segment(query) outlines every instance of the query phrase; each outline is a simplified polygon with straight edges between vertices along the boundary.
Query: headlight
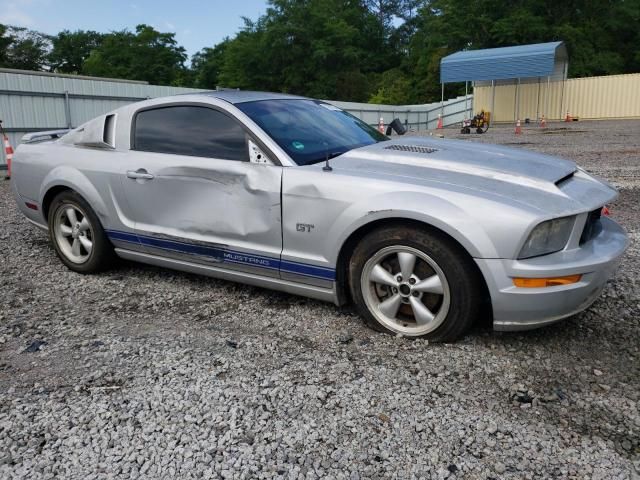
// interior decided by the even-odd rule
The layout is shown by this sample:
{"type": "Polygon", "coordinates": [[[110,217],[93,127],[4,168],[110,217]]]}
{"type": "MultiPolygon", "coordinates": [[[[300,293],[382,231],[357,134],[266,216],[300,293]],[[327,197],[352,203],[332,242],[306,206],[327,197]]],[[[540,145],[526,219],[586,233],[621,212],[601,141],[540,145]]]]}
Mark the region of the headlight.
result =
{"type": "Polygon", "coordinates": [[[561,250],[566,246],[572,231],[576,216],[574,216],[560,218],[554,219],[543,222],[536,226],[530,234],[522,248],[518,258],[523,259],[548,254],[561,250]]]}

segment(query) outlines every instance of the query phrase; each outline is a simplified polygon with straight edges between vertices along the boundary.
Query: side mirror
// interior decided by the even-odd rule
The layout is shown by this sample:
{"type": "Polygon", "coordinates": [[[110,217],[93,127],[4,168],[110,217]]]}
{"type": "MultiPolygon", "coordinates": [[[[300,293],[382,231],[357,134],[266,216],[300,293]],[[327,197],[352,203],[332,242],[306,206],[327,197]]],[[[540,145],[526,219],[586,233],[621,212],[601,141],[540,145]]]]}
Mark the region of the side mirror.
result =
{"type": "Polygon", "coordinates": [[[390,135],[392,133],[392,129],[394,131],[399,135],[404,135],[407,131],[405,127],[401,122],[399,118],[396,118],[389,124],[386,131],[386,135],[390,135]]]}

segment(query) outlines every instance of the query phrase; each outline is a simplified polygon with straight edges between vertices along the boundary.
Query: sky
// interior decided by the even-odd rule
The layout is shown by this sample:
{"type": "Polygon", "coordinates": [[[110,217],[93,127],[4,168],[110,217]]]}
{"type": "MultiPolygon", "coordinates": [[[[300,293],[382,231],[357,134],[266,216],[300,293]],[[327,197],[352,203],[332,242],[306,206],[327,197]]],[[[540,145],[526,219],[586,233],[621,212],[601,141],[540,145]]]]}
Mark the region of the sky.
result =
{"type": "Polygon", "coordinates": [[[227,36],[233,36],[243,25],[242,16],[255,20],[266,11],[267,0],[104,0],[0,0],[0,23],[20,26],[50,34],[55,34],[64,29],[73,30],[92,30],[103,32],[126,29],[134,30],[136,25],[143,23],[151,25],[161,32],[175,32],[177,43],[185,48],[190,56],[205,46],[211,47],[227,36]]]}

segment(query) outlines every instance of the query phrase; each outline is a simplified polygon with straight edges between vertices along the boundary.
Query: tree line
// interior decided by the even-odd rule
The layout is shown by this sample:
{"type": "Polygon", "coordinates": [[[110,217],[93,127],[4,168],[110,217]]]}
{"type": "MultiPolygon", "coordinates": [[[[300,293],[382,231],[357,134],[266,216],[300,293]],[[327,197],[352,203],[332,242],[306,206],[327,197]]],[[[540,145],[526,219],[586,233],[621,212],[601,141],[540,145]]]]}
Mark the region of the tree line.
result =
{"type": "MultiPolygon", "coordinates": [[[[49,35],[19,27],[0,24],[0,67],[79,74],[147,81],[152,84],[182,86],[210,89],[220,87],[277,91],[338,100],[398,104],[423,103],[440,99],[439,68],[441,58],[456,51],[565,40],[569,53],[569,77],[640,72],[640,0],[383,0],[269,0],[266,13],[255,20],[244,18],[244,26],[233,36],[197,52],[189,59],[185,49],[177,43],[174,33],[158,31],[150,25],[138,25],[135,29],[104,33],[80,30],[49,35]]],[[[462,85],[449,85],[447,95],[459,94],[462,85]]]]}

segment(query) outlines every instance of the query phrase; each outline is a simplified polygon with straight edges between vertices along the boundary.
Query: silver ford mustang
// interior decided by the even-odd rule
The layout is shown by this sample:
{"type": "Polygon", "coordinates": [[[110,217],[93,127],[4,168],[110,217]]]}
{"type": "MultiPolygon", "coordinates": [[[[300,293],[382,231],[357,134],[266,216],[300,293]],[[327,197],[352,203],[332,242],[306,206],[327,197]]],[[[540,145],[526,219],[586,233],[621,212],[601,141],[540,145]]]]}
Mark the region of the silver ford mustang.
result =
{"type": "Polygon", "coordinates": [[[346,112],[322,101],[287,95],[236,91],[224,91],[154,99],[126,106],[69,131],[54,131],[26,135],[14,158],[12,182],[17,205],[29,220],[48,231],[59,258],[72,270],[85,274],[110,267],[113,256],[341,303],[353,301],[368,324],[380,331],[449,342],[464,333],[481,311],[491,312],[495,330],[516,330],[542,326],[586,309],[598,296],[618,264],[629,242],[622,228],[601,212],[617,195],[614,189],[568,161],[521,150],[450,140],[402,137],[393,141],[346,112]]]}

